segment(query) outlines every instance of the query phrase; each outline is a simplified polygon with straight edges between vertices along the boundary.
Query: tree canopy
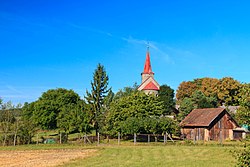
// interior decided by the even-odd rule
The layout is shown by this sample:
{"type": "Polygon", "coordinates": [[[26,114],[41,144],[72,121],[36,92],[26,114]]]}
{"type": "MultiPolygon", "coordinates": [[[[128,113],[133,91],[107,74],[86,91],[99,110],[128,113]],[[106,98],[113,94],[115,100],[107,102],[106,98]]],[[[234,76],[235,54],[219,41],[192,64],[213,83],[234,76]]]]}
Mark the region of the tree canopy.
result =
{"type": "Polygon", "coordinates": [[[163,116],[164,112],[164,106],[162,101],[157,97],[153,95],[147,95],[142,92],[133,92],[132,94],[123,97],[118,100],[112,102],[109,112],[106,118],[106,123],[105,130],[111,134],[115,134],[119,132],[126,134],[133,133],[145,132],[149,133],[149,131],[157,133],[159,129],[157,129],[160,125],[158,120],[163,116]],[[154,129],[154,126],[158,126],[156,127],[154,129]]]}
{"type": "Polygon", "coordinates": [[[230,77],[225,77],[221,79],[209,78],[203,78],[195,79],[192,81],[185,81],[180,84],[177,90],[176,97],[179,103],[186,98],[190,98],[195,91],[198,90],[202,92],[205,96],[210,97],[216,98],[219,105],[224,105],[222,104],[229,105],[239,105],[239,93],[241,88],[241,84],[236,80],[230,77]]]}
{"type": "Polygon", "coordinates": [[[171,86],[165,85],[161,85],[160,88],[158,95],[159,98],[162,102],[163,100],[164,110],[164,114],[168,115],[172,114],[173,110],[175,106],[174,95],[174,90],[169,87],[171,86]]]}
{"type": "Polygon", "coordinates": [[[73,105],[77,105],[80,100],[81,102],[80,96],[72,90],[62,89],[64,88],[60,88],[56,89],[52,89],[42,94],[42,96],[36,101],[24,107],[24,114],[27,118],[29,117],[35,121],[35,124],[39,125],[42,129],[55,129],[59,126],[57,126],[58,117],[59,113],[63,111],[66,106],[73,105]]]}
{"type": "Polygon", "coordinates": [[[250,84],[243,84],[242,87],[241,93],[240,91],[241,96],[239,100],[240,104],[240,108],[237,111],[235,117],[236,115],[236,118],[241,125],[245,124],[249,126],[250,126],[250,84]]]}
{"type": "Polygon", "coordinates": [[[194,92],[190,98],[188,97],[186,97],[181,101],[179,111],[180,109],[180,112],[178,116],[178,120],[180,121],[186,117],[193,109],[202,108],[212,108],[217,107],[217,100],[213,97],[208,97],[202,92],[198,90],[194,92]]]}

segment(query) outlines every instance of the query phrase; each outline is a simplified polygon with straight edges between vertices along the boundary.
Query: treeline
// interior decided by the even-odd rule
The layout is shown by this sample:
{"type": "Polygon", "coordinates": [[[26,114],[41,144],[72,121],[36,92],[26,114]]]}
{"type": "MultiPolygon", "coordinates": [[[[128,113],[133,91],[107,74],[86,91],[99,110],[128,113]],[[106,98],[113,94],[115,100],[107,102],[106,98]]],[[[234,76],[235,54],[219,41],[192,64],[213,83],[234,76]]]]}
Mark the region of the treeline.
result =
{"type": "Polygon", "coordinates": [[[250,84],[243,84],[231,78],[213,79],[215,78],[204,78],[187,81],[181,83],[177,90],[176,99],[174,97],[174,90],[165,84],[161,86],[158,96],[151,95],[147,95],[142,92],[137,91],[137,83],[131,87],[125,87],[114,94],[108,84],[109,78],[104,67],[99,63],[93,75],[91,83],[91,90],[86,91],[86,95],[83,100],[76,92],[62,88],[52,89],[44,92],[38,100],[30,103],[25,103],[22,108],[12,106],[6,107],[7,104],[0,101],[0,141],[3,145],[12,144],[26,144],[32,142],[32,137],[40,130],[58,130],[58,134],[62,132],[67,134],[72,133],[80,133],[82,136],[94,132],[112,136],[116,136],[119,132],[122,136],[136,133],[145,134],[161,134],[165,133],[179,135],[179,122],[189,113],[196,108],[206,108],[217,107],[223,105],[241,105],[235,116],[239,123],[250,125],[250,84]],[[176,111],[176,104],[180,107],[176,111]]]}
{"type": "Polygon", "coordinates": [[[85,98],[81,99],[79,95],[72,90],[68,90],[63,88],[52,89],[44,92],[38,100],[30,103],[25,103],[21,110],[20,114],[17,119],[9,120],[5,120],[2,122],[7,122],[14,127],[18,123],[18,127],[11,129],[7,129],[5,133],[0,133],[6,135],[1,135],[0,141],[5,144],[3,141],[9,141],[8,144],[15,142],[17,143],[24,144],[32,142],[32,137],[40,130],[58,130],[59,133],[63,132],[67,134],[72,133],[79,133],[82,135],[95,132],[111,136],[115,136],[119,133],[125,135],[137,133],[150,134],[161,134],[165,133],[172,134],[178,131],[178,122],[165,116],[175,112],[174,90],[166,85],[161,85],[159,96],[147,95],[137,90],[138,84],[131,87],[126,87],[120,90],[115,95],[108,86],[109,79],[103,66],[99,64],[93,74],[93,79],[91,82],[91,90],[87,90],[85,98]],[[26,136],[25,141],[21,139],[23,133],[26,136]],[[23,130],[21,127],[25,127],[25,133],[23,130]]]}
{"type": "Polygon", "coordinates": [[[191,111],[196,108],[207,108],[223,106],[227,107],[228,106],[240,106],[236,113],[231,113],[237,120],[241,125],[244,124],[250,125],[250,83],[242,83],[230,77],[225,77],[221,79],[211,78],[203,78],[195,79],[192,81],[185,81],[180,84],[177,90],[176,95],[176,101],[179,106],[179,114],[178,118],[181,120],[191,111]]]}

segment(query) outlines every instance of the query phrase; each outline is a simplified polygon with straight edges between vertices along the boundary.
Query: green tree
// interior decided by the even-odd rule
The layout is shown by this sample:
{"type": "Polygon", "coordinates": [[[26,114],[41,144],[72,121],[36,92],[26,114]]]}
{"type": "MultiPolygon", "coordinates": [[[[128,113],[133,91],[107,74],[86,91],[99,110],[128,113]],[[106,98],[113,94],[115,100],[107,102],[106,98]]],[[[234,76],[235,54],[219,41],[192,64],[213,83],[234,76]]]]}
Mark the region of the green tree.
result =
{"type": "Polygon", "coordinates": [[[177,103],[180,104],[183,99],[187,97],[188,98],[190,98],[194,92],[198,90],[202,92],[205,96],[210,97],[217,99],[217,103],[220,105],[224,104],[228,106],[229,105],[238,105],[240,101],[238,101],[240,96],[239,91],[240,93],[241,84],[236,80],[230,77],[225,77],[221,79],[210,78],[206,77],[207,78],[201,78],[195,79],[192,81],[182,82],[179,86],[176,93],[177,103]]]}
{"type": "Polygon", "coordinates": [[[242,88],[241,89],[241,93],[240,91],[241,96],[239,100],[240,104],[240,108],[237,111],[235,117],[236,115],[236,118],[241,125],[245,124],[249,126],[250,126],[250,84],[243,84],[242,88]]]}
{"type": "Polygon", "coordinates": [[[20,144],[30,144],[32,142],[32,138],[34,137],[36,130],[37,132],[37,127],[33,121],[31,120],[21,120],[19,123],[19,127],[17,132],[17,136],[19,137],[20,144]]]}
{"type": "Polygon", "coordinates": [[[115,134],[122,131],[123,125],[122,127],[122,122],[126,121],[129,118],[137,118],[141,120],[143,120],[149,117],[154,116],[159,118],[164,112],[164,109],[163,102],[159,100],[159,98],[152,95],[146,95],[145,93],[141,92],[135,92],[130,95],[126,96],[125,96],[119,99],[120,100],[113,101],[111,105],[110,110],[107,115],[106,122],[106,129],[109,133],[114,134],[115,134]]]}
{"type": "Polygon", "coordinates": [[[100,64],[98,64],[96,69],[93,75],[93,81],[91,81],[91,92],[86,91],[86,95],[88,95],[85,97],[89,105],[90,103],[91,107],[91,112],[90,114],[92,122],[96,131],[96,136],[99,131],[99,119],[102,113],[101,113],[104,102],[104,99],[107,94],[110,90],[109,88],[108,90],[108,81],[109,79],[106,73],[104,66],[100,64]]]}
{"type": "Polygon", "coordinates": [[[57,126],[66,133],[66,135],[74,131],[78,131],[82,134],[84,131],[86,135],[91,130],[89,117],[88,114],[86,107],[86,105],[83,101],[79,101],[76,105],[70,104],[63,107],[57,118],[57,126]]]}
{"type": "Polygon", "coordinates": [[[130,134],[139,133],[141,128],[143,127],[143,123],[141,119],[136,117],[130,117],[128,118],[124,121],[122,121],[121,126],[121,130],[122,134],[126,134],[124,135],[130,134]]]}
{"type": "Polygon", "coordinates": [[[174,95],[174,90],[172,89],[167,85],[161,85],[160,88],[160,92],[159,90],[158,97],[159,97],[161,101],[163,101],[164,109],[164,111],[165,109],[164,114],[168,114],[166,115],[172,114],[173,110],[175,106],[174,95]]]}
{"type": "Polygon", "coordinates": [[[60,88],[56,89],[52,89],[42,94],[42,96],[35,102],[30,105],[25,113],[27,117],[31,115],[31,118],[35,121],[36,125],[38,125],[43,129],[56,129],[57,127],[57,118],[60,112],[67,106],[71,105],[75,105],[81,100],[79,95],[72,90],[62,89],[64,88],[60,88]],[[34,111],[28,111],[30,110],[28,109],[32,110],[34,111]]]}
{"type": "MultiPolygon", "coordinates": [[[[14,110],[14,106],[11,101],[6,102],[8,103],[2,103],[0,113],[0,131],[2,132],[3,136],[1,140],[2,140],[3,146],[6,145],[7,141],[8,140],[10,135],[12,134],[13,126],[16,120],[13,110],[14,110]]],[[[11,139],[13,139],[12,137],[11,139]]]]}
{"type": "Polygon", "coordinates": [[[161,118],[154,116],[149,116],[151,117],[147,117],[143,119],[143,126],[144,124],[143,128],[145,129],[143,129],[146,133],[151,134],[155,134],[159,132],[159,119],[161,118]]]}
{"type": "Polygon", "coordinates": [[[160,117],[159,122],[159,127],[160,133],[163,133],[167,132],[168,134],[172,134],[176,133],[178,128],[178,124],[177,124],[176,120],[166,117],[160,117]]]}
{"type": "Polygon", "coordinates": [[[220,80],[215,78],[211,78],[205,77],[207,78],[202,78],[201,81],[201,86],[199,90],[201,90],[201,92],[203,92],[205,96],[209,97],[213,97],[216,98],[217,96],[218,86],[220,82],[220,80]]]}
{"type": "Polygon", "coordinates": [[[225,77],[221,79],[220,82],[218,86],[218,90],[217,94],[219,101],[221,105],[224,103],[228,106],[229,105],[239,105],[239,94],[241,85],[238,81],[233,79],[234,78],[229,77],[225,77]]]}
{"type": "Polygon", "coordinates": [[[133,93],[139,91],[137,90],[138,86],[136,82],[132,87],[128,86],[123,88],[124,89],[120,89],[116,94],[115,93],[114,100],[117,100],[123,97],[131,95],[133,93]]]}
{"type": "Polygon", "coordinates": [[[202,108],[212,108],[217,107],[217,99],[213,97],[206,97],[201,91],[197,90],[192,94],[190,98],[187,98],[187,97],[182,100],[180,104],[180,109],[179,107],[180,113],[178,115],[178,120],[180,121],[184,119],[193,109],[202,108]]]}
{"type": "Polygon", "coordinates": [[[187,98],[191,97],[192,93],[196,90],[198,89],[197,86],[197,84],[193,81],[185,81],[183,82],[179,85],[177,90],[176,97],[178,101],[179,102],[181,102],[185,97],[189,97],[187,98]]]}
{"type": "Polygon", "coordinates": [[[2,108],[2,101],[3,101],[0,96],[0,111],[2,108]]]}

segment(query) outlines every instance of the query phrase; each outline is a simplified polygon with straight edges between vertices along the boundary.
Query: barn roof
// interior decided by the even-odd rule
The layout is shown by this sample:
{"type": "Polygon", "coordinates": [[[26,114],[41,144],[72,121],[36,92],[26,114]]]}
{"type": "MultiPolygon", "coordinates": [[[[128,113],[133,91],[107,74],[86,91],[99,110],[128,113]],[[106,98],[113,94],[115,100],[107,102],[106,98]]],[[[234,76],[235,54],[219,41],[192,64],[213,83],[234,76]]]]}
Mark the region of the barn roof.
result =
{"type": "Polygon", "coordinates": [[[180,124],[182,126],[209,126],[224,110],[227,111],[223,108],[206,108],[204,109],[195,109],[190,112],[180,124]]]}

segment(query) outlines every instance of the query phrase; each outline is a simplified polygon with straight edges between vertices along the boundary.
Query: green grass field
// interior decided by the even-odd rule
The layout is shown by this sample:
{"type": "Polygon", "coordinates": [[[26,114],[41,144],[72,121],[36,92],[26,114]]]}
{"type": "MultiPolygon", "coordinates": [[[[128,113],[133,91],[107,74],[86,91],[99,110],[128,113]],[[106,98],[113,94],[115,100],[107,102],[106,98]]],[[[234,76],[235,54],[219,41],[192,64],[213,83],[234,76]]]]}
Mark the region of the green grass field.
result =
{"type": "Polygon", "coordinates": [[[131,166],[156,167],[160,166],[181,167],[229,167],[235,165],[235,161],[230,152],[233,148],[232,147],[212,146],[194,146],[169,145],[165,146],[111,146],[101,147],[97,155],[92,157],[65,164],[65,167],[91,166],[100,167],[111,167],[109,166],[118,167],[116,166],[122,167],[131,166]]]}
{"type": "Polygon", "coordinates": [[[160,144],[139,144],[134,146],[132,143],[123,143],[120,146],[116,145],[99,145],[101,146],[90,145],[86,146],[82,145],[71,145],[67,144],[61,145],[29,145],[25,146],[9,147],[0,147],[0,150],[32,150],[55,149],[96,149],[98,150],[94,156],[88,157],[83,159],[79,159],[65,163],[62,167],[76,167],[80,166],[101,167],[124,167],[129,166],[142,167],[156,167],[160,166],[181,167],[229,167],[235,165],[235,160],[232,155],[231,151],[236,148],[233,146],[225,146],[211,144],[209,145],[190,145],[170,144],[166,145],[160,144]]]}

